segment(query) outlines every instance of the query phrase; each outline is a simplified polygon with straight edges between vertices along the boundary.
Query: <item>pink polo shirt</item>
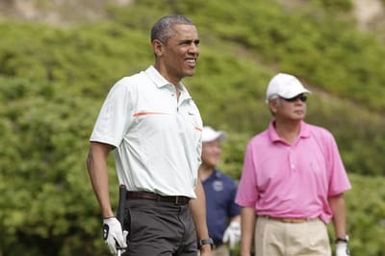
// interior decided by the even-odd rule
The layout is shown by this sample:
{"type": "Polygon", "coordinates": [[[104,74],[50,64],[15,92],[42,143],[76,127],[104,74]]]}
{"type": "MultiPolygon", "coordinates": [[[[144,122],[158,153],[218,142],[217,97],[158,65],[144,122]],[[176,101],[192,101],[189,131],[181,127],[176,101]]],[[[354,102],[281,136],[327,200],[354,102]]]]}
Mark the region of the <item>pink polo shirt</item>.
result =
{"type": "Polygon", "coordinates": [[[276,132],[272,121],[268,129],[252,138],[249,143],[246,150],[242,175],[237,192],[236,203],[243,207],[256,208],[256,214],[276,217],[297,218],[319,218],[326,223],[330,221],[332,214],[327,198],[339,194],[351,188],[350,184],[333,136],[330,132],[323,128],[301,122],[300,134],[294,143],[290,145],[283,141],[276,132]]]}

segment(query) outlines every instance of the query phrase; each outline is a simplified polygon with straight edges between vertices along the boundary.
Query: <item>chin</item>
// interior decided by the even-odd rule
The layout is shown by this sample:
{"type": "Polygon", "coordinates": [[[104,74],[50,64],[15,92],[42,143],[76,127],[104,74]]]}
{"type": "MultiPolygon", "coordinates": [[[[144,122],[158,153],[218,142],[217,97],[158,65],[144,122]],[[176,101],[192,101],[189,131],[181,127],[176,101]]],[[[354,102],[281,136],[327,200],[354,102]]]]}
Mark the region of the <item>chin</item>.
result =
{"type": "Polygon", "coordinates": [[[196,70],[196,69],[195,65],[194,67],[193,67],[188,66],[184,67],[183,71],[185,75],[189,75],[190,76],[194,74],[195,74],[196,70]]]}
{"type": "Polygon", "coordinates": [[[195,74],[195,70],[190,72],[185,72],[184,76],[193,76],[195,74]]]}
{"type": "Polygon", "coordinates": [[[297,116],[292,116],[290,119],[293,121],[300,121],[304,120],[304,116],[300,116],[296,115],[297,116]]]}

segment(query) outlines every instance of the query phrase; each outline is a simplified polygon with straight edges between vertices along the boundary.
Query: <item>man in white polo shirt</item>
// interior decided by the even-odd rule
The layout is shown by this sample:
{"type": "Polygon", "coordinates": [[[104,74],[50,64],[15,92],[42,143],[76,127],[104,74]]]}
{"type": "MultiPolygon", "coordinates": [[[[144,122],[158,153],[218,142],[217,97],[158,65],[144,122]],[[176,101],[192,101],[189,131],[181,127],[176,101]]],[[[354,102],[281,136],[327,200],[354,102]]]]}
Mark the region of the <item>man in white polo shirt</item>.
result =
{"type": "Polygon", "coordinates": [[[90,139],[91,143],[87,163],[90,179],[101,209],[103,218],[104,238],[112,253],[116,254],[118,248],[124,248],[124,255],[136,256],[151,255],[173,255],[188,256],[196,255],[199,246],[201,255],[210,255],[212,241],[208,236],[206,220],[204,191],[197,177],[197,171],[200,164],[202,122],[199,111],[181,80],[185,77],[194,75],[199,52],[198,46],[199,42],[197,29],[188,18],[179,15],[162,17],[151,29],[151,42],[155,58],[155,64],[144,71],[121,79],[112,87],[101,109],[90,139]],[[119,182],[127,187],[125,215],[127,220],[121,225],[114,215],[110,201],[107,168],[107,156],[113,150],[119,182]]]}

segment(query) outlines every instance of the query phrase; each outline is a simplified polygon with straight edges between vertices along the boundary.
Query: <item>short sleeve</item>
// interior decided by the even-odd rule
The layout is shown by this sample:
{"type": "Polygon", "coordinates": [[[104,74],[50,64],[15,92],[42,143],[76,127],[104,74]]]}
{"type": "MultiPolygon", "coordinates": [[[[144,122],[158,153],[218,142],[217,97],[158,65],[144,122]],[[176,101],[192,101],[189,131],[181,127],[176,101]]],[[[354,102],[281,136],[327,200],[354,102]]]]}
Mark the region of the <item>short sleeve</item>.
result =
{"type": "Polygon", "coordinates": [[[237,204],[243,207],[250,207],[254,208],[259,195],[257,188],[256,177],[256,171],[253,156],[253,148],[252,143],[249,143],[246,149],[242,173],[236,196],[236,200],[235,200],[237,204]]]}
{"type": "Polygon", "coordinates": [[[91,136],[90,141],[96,142],[100,142],[112,145],[118,147],[120,144],[132,119],[132,101],[130,95],[131,95],[128,89],[128,85],[126,84],[124,78],[115,84],[111,89],[105,100],[103,105],[100,111],[97,119],[91,136]]]}
{"type": "Polygon", "coordinates": [[[345,169],[340,155],[338,149],[336,142],[333,136],[330,133],[329,135],[327,147],[328,155],[327,161],[328,175],[329,183],[328,196],[334,196],[344,192],[350,189],[351,185],[349,180],[345,169]]]}

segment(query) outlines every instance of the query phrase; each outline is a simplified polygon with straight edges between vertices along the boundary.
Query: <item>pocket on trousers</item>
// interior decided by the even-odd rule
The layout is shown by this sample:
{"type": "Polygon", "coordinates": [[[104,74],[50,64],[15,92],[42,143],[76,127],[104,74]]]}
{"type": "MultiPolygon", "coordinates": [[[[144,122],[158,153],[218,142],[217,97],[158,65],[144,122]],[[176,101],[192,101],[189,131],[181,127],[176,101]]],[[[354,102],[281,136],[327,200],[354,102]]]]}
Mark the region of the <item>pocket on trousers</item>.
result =
{"type": "Polygon", "coordinates": [[[128,231],[129,232],[127,237],[127,241],[129,240],[131,239],[129,239],[132,232],[131,231],[131,222],[132,224],[131,220],[132,218],[130,210],[128,207],[126,207],[124,212],[125,216],[124,224],[123,225],[123,229],[128,231]]]}

